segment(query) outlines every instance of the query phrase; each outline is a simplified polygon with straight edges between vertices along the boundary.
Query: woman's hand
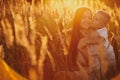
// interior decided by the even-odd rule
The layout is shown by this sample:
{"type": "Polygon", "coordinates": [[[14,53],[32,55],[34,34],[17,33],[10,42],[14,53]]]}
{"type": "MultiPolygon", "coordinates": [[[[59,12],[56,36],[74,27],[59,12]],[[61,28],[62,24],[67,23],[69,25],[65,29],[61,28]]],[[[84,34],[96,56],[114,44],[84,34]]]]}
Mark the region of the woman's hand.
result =
{"type": "Polygon", "coordinates": [[[79,41],[78,45],[78,49],[81,49],[87,46],[88,42],[87,38],[85,38],[87,37],[83,38],[79,41]]]}

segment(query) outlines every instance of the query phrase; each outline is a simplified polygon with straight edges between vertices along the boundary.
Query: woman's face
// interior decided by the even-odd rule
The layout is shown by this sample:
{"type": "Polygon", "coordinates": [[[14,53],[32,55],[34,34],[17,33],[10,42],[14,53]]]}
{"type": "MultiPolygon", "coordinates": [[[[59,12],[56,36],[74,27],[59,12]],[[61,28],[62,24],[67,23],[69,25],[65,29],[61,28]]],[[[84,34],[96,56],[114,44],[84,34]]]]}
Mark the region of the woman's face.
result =
{"type": "Polygon", "coordinates": [[[88,10],[87,9],[84,13],[80,23],[81,28],[84,29],[89,29],[90,25],[91,25],[92,13],[88,10]]]}

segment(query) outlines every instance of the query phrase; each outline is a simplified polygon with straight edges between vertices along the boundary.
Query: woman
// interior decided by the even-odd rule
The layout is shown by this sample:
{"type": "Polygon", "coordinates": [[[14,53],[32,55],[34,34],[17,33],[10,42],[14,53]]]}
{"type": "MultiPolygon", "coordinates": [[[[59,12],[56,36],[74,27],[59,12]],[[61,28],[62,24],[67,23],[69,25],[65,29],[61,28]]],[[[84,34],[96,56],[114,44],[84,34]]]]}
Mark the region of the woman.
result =
{"type": "Polygon", "coordinates": [[[93,43],[93,41],[97,41],[95,39],[99,40],[99,36],[97,32],[92,30],[90,27],[92,17],[92,13],[90,9],[83,7],[78,9],[77,10],[74,17],[72,33],[70,47],[68,57],[68,66],[70,71],[78,71],[82,73],[83,75],[84,73],[84,78],[81,79],[84,80],[100,80],[101,78],[101,63],[103,59],[102,57],[101,59],[99,55],[102,53],[104,54],[105,51],[104,50],[103,43],[101,41],[96,42],[98,43],[93,43]],[[98,44],[102,43],[101,45],[98,44]],[[99,46],[100,48],[97,47],[99,46]]]}
{"type": "MultiPolygon", "coordinates": [[[[92,13],[90,9],[83,7],[78,9],[77,8],[74,18],[73,25],[71,39],[69,52],[68,59],[69,66],[70,70],[78,70],[78,68],[76,62],[76,58],[78,54],[78,44],[80,40],[81,39],[86,35],[90,27],[90,25],[92,17],[92,13]]],[[[86,57],[86,61],[89,61],[87,59],[86,57]]]]}
{"type": "MultiPolygon", "coordinates": [[[[90,26],[92,15],[92,13],[90,9],[83,7],[78,9],[77,9],[74,17],[73,24],[71,39],[70,48],[69,53],[67,57],[68,57],[68,66],[69,70],[67,71],[63,71],[57,72],[55,75],[55,79],[53,80],[62,80],[58,78],[61,77],[59,78],[65,77],[66,79],[67,80],[89,80],[85,78],[86,76],[83,78],[82,77],[83,71],[80,71],[77,65],[76,61],[78,54],[78,48],[79,40],[81,40],[84,36],[84,34],[80,31],[82,31],[86,34],[90,26]]],[[[88,61],[87,59],[86,57],[86,61],[88,61]]]]}

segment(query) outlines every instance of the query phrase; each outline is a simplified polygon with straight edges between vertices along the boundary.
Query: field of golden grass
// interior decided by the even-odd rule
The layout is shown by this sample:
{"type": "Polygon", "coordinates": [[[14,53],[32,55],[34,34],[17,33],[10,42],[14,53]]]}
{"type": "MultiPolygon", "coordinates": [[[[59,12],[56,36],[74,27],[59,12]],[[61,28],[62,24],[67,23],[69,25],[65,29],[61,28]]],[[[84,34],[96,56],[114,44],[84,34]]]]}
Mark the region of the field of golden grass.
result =
{"type": "MultiPolygon", "coordinates": [[[[15,76],[11,74],[17,74],[16,76],[20,75],[24,77],[29,80],[53,80],[53,77],[56,72],[67,70],[66,57],[68,53],[69,44],[70,40],[72,23],[75,10],[80,7],[83,6],[89,7],[93,12],[94,14],[96,10],[105,10],[109,12],[111,16],[111,20],[107,27],[108,28],[109,36],[110,34],[109,39],[111,43],[114,47],[117,53],[118,53],[116,58],[118,67],[120,67],[120,14],[120,8],[115,5],[114,4],[114,8],[110,8],[112,7],[106,5],[98,0],[75,0],[77,1],[69,0],[17,0],[0,0],[0,55],[7,65],[5,68],[3,64],[4,63],[0,63],[3,67],[0,67],[0,71],[3,70],[3,73],[0,72],[0,80],[12,80],[20,80],[18,79],[23,80],[25,79],[21,77],[14,78],[15,76]],[[11,70],[11,68],[17,72],[17,73],[10,72],[4,71],[4,69],[11,70]],[[5,78],[10,76],[7,75],[12,75],[12,78],[5,78]],[[1,74],[4,74],[4,77],[1,77],[1,74]],[[7,67],[10,67],[10,69],[8,68],[7,67]]],[[[59,76],[56,78],[59,80],[67,80],[65,75],[67,74],[65,72],[64,75],[62,74],[63,78],[59,76]]],[[[120,79],[119,75],[112,79],[114,80],[118,80],[120,79]]],[[[68,74],[69,76],[72,74],[68,74]]]]}

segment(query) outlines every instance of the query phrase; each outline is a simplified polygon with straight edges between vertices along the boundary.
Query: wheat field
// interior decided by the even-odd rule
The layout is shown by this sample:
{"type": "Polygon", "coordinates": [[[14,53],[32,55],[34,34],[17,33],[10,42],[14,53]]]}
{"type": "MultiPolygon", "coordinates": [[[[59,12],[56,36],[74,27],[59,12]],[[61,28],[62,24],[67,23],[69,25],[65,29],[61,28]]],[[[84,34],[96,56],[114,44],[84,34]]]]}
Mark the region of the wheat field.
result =
{"type": "MultiPolygon", "coordinates": [[[[68,51],[71,33],[71,29],[72,25],[73,17],[76,9],[82,6],[89,7],[92,11],[94,14],[96,10],[105,10],[110,13],[111,17],[111,19],[107,27],[109,35],[109,39],[114,48],[117,53],[116,55],[118,70],[118,72],[120,72],[120,23],[120,9],[115,3],[113,8],[98,0],[75,0],[77,1],[71,0],[0,0],[0,66],[1,64],[0,71],[0,80],[53,80],[55,74],[59,75],[61,74],[56,74],[56,72],[67,70],[66,55],[69,54],[68,51]]],[[[59,76],[57,76],[57,80],[68,80],[66,77],[66,73],[64,73],[59,76]]],[[[118,80],[120,79],[120,75],[119,73],[112,78],[114,79],[112,80],[118,80]]],[[[72,76],[72,73],[67,74],[72,76]]]]}

